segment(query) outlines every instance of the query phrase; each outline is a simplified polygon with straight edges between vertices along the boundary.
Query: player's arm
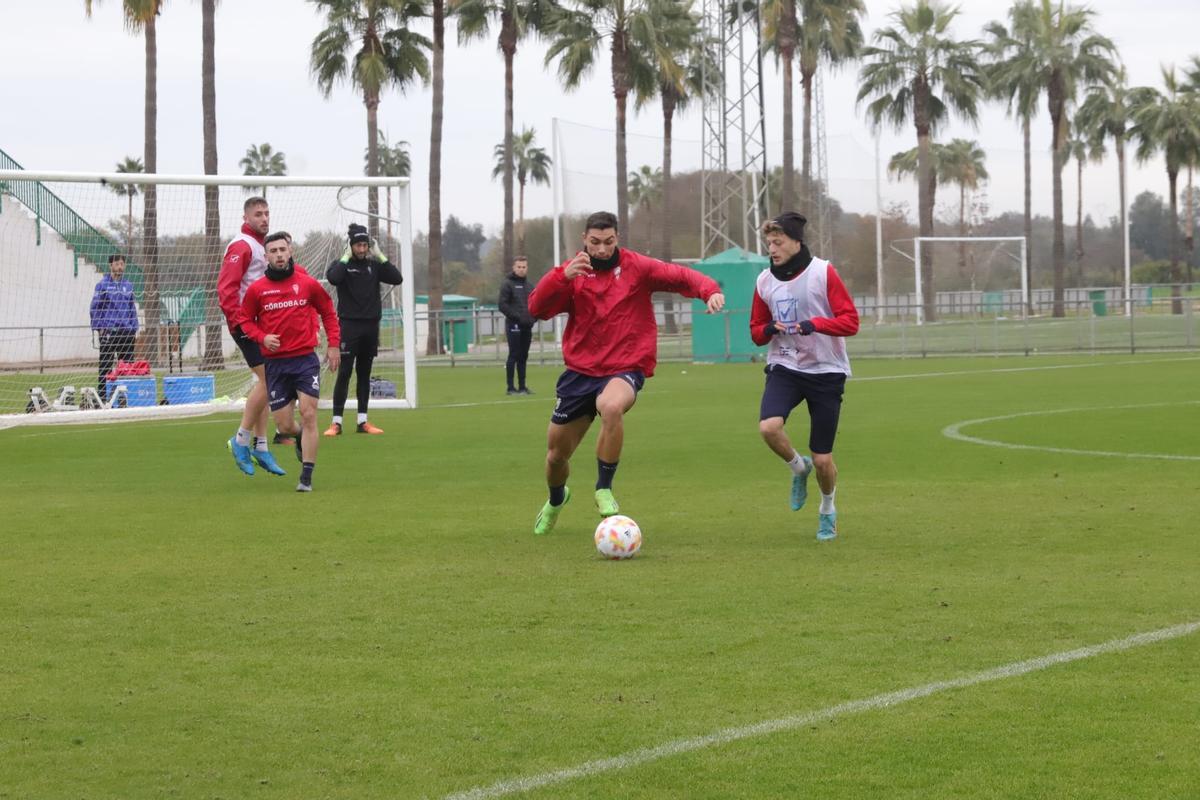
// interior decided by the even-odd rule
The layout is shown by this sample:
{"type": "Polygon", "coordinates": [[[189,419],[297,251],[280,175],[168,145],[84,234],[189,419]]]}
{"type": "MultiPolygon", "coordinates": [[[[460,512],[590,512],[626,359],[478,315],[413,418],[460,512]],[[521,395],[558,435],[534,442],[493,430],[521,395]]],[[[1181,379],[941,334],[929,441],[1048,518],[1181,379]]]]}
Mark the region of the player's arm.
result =
{"type": "Polygon", "coordinates": [[[97,319],[105,301],[103,288],[103,283],[97,283],[90,305],[90,318],[91,328],[98,331],[97,319]]]}
{"type": "Polygon", "coordinates": [[[859,329],[859,316],[851,295],[831,264],[827,271],[827,297],[834,317],[814,317],[810,320],[815,331],[826,335],[846,337],[855,335],[859,329]]]}
{"type": "Polygon", "coordinates": [[[678,265],[647,258],[649,265],[649,280],[652,291],[667,291],[704,301],[708,307],[708,313],[715,313],[724,307],[724,296],[715,280],[698,271],[678,265]]]}
{"type": "Polygon", "coordinates": [[[258,317],[260,310],[258,292],[253,284],[247,291],[238,310],[239,325],[243,333],[252,340],[263,345],[267,334],[258,326],[258,317]]]}
{"type": "Polygon", "coordinates": [[[391,262],[386,259],[377,263],[377,268],[376,275],[380,283],[392,285],[402,285],[403,277],[399,268],[391,262]]]}
{"type": "Polygon", "coordinates": [[[242,280],[252,257],[249,245],[242,241],[236,241],[227,248],[220,270],[217,285],[218,302],[230,328],[235,330],[243,321],[243,310],[238,298],[242,280]]]}
{"type": "Polygon", "coordinates": [[[529,297],[529,312],[534,319],[550,319],[561,313],[571,312],[573,305],[573,295],[569,280],[565,274],[565,265],[561,265],[550,270],[542,277],[529,297]]]}
{"type": "Polygon", "coordinates": [[[334,260],[327,268],[325,277],[326,281],[332,285],[338,286],[344,281],[346,274],[346,263],[340,260],[334,260]]]}
{"type": "Polygon", "coordinates": [[[752,341],[757,345],[762,346],[768,344],[774,335],[781,332],[775,323],[768,305],[756,291],[753,298],[750,321],[750,330],[752,341]]]}

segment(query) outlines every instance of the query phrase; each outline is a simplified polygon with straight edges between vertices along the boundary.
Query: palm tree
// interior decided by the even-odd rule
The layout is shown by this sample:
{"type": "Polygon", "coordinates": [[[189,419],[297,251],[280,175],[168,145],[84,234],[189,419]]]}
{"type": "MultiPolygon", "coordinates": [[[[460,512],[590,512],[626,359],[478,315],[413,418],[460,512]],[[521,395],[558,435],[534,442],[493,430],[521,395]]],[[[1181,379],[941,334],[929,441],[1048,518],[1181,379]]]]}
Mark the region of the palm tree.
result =
{"type": "MultiPolygon", "coordinates": [[[[429,40],[408,27],[413,20],[424,15],[424,5],[418,0],[313,0],[325,13],[327,27],[317,34],[312,43],[310,64],[317,86],[325,97],[329,97],[335,84],[345,79],[361,93],[367,113],[368,176],[378,176],[377,144],[378,140],[377,114],[383,90],[393,85],[403,90],[418,78],[425,82],[429,77],[429,65],[424,51],[430,48],[429,40]]],[[[374,238],[378,236],[378,192],[373,187],[368,194],[368,225],[374,238]]]]}
{"type": "MultiPolygon", "coordinates": [[[[866,110],[876,127],[885,121],[899,131],[910,120],[916,129],[918,148],[918,207],[920,236],[930,236],[933,230],[933,206],[929,181],[931,136],[947,119],[952,108],[969,121],[977,119],[977,103],[983,92],[984,80],[977,57],[978,44],[974,41],[958,41],[949,34],[949,28],[958,12],[936,0],[917,0],[890,15],[897,25],[880,29],[874,34],[876,45],[864,48],[863,55],[867,62],[861,69],[858,101],[874,96],[866,110]]],[[[922,251],[923,301],[925,319],[934,320],[936,312],[931,258],[927,249],[922,251]]]]}
{"type": "MultiPolygon", "coordinates": [[[[406,140],[398,142],[393,146],[389,145],[386,134],[381,131],[377,148],[378,168],[379,175],[383,177],[409,177],[411,170],[411,158],[408,148],[409,144],[406,140]]],[[[385,191],[386,203],[386,248],[389,259],[393,259],[393,254],[391,186],[387,186],[385,191]]],[[[368,147],[364,151],[364,173],[369,170],[370,151],[368,147]]]]}
{"type": "Polygon", "coordinates": [[[1083,283],[1083,257],[1085,253],[1083,245],[1083,170],[1086,163],[1102,161],[1104,151],[1102,145],[1096,143],[1076,125],[1075,130],[1064,144],[1064,162],[1074,159],[1077,165],[1077,208],[1075,258],[1076,264],[1076,285],[1081,287],[1083,283]]]}
{"type": "Polygon", "coordinates": [[[635,89],[635,80],[652,80],[655,73],[650,61],[660,39],[659,28],[677,25],[690,11],[683,3],[664,3],[651,0],[570,0],[573,7],[556,13],[548,30],[553,40],[545,56],[545,65],[558,58],[558,74],[568,89],[576,88],[593,67],[603,41],[608,40],[613,90],[616,106],[616,153],[617,213],[619,230],[626,231],[628,224],[628,196],[626,142],[626,114],[628,94],[635,89]]]}
{"type": "MultiPolygon", "coordinates": [[[[1031,124],[1043,88],[1042,76],[1030,54],[1032,47],[1032,23],[1027,20],[1037,15],[1035,0],[1017,0],[1010,8],[1008,14],[1011,24],[1011,30],[998,22],[989,23],[984,30],[991,37],[983,50],[991,59],[986,68],[990,96],[1007,102],[1007,112],[1021,120],[1023,144],[1024,194],[1023,232],[1027,244],[1033,242],[1032,223],[1032,191],[1031,124]]],[[[1027,278],[1033,271],[1033,252],[1027,246],[1026,267],[1027,278]]],[[[1030,302],[1025,310],[1032,315],[1033,309],[1030,302]]]]}
{"type": "Polygon", "coordinates": [[[631,172],[629,176],[629,189],[630,201],[634,208],[639,209],[645,218],[646,241],[647,253],[652,252],[649,245],[652,208],[658,204],[662,196],[663,174],[662,169],[653,169],[647,165],[643,165],[635,172],[631,172]]]}
{"type": "Polygon", "coordinates": [[[822,63],[835,67],[857,58],[864,44],[864,37],[859,18],[867,13],[864,0],[800,0],[800,17],[798,46],[800,75],[804,102],[802,140],[801,197],[805,205],[812,202],[812,155],[813,87],[816,73],[822,63]]]}
{"type": "Polygon", "coordinates": [[[1171,229],[1171,262],[1173,313],[1180,314],[1183,310],[1180,285],[1178,203],[1177,198],[1177,181],[1180,169],[1200,158],[1200,98],[1184,89],[1173,66],[1161,68],[1165,92],[1149,88],[1136,90],[1132,116],[1133,122],[1130,134],[1138,143],[1137,158],[1144,162],[1160,150],[1165,158],[1169,185],[1171,229]]]}
{"type": "Polygon", "coordinates": [[[1042,0],[1033,12],[1014,17],[1014,38],[1029,41],[1029,48],[1010,59],[1010,70],[1022,74],[1040,73],[1051,119],[1054,234],[1053,255],[1054,277],[1054,317],[1064,316],[1065,254],[1062,185],[1062,170],[1065,160],[1064,147],[1068,134],[1067,109],[1081,89],[1110,82],[1115,72],[1116,47],[1111,40],[1094,32],[1091,22],[1094,13],[1089,9],[1066,5],[1063,1],[1042,0]]]}
{"type": "MultiPolygon", "coordinates": [[[[525,255],[524,199],[527,182],[549,186],[551,159],[544,149],[534,146],[535,134],[534,128],[525,128],[511,143],[512,160],[507,160],[505,142],[497,144],[493,150],[496,163],[492,173],[493,178],[514,172],[519,186],[519,198],[516,246],[516,254],[525,255]]],[[[510,261],[505,268],[511,267],[510,261]]]]}
{"type": "MultiPolygon", "coordinates": [[[[216,136],[215,65],[215,9],[217,0],[202,0],[202,119],[203,161],[205,174],[214,175],[218,173],[218,160],[216,136]]],[[[205,210],[203,263],[217,267],[220,262],[220,232],[219,187],[213,185],[204,187],[205,210]]],[[[205,343],[203,367],[210,370],[221,369],[224,364],[221,329],[219,315],[214,311],[214,320],[205,326],[205,343]]],[[[208,314],[206,309],[205,317],[207,322],[208,314]]]]}
{"type": "MultiPolygon", "coordinates": [[[[441,152],[444,109],[445,0],[432,0],[432,93],[429,178],[428,278],[429,312],[436,319],[442,310],[444,285],[442,255],[441,180],[441,152]]],[[[427,355],[433,355],[441,352],[441,333],[442,325],[431,325],[427,340],[427,355]]]]}
{"type": "Polygon", "coordinates": [[[780,211],[795,208],[794,167],[793,71],[798,40],[797,0],[769,0],[760,8],[758,3],[743,2],[740,8],[750,13],[760,15],[765,37],[779,58],[783,91],[782,106],[783,140],[782,171],[780,211]]]}
{"type": "MultiPolygon", "coordinates": [[[[1122,231],[1126,230],[1128,206],[1126,199],[1125,148],[1133,98],[1128,87],[1125,68],[1121,66],[1110,81],[1090,88],[1084,100],[1076,112],[1075,119],[1078,129],[1087,134],[1093,146],[1103,148],[1106,139],[1111,138],[1114,142],[1118,163],[1120,222],[1122,231]]],[[[1127,237],[1124,242],[1124,262],[1128,267],[1130,257],[1127,237]]]]}
{"type": "MultiPolygon", "coordinates": [[[[130,251],[128,255],[132,256],[133,240],[133,214],[132,209],[133,199],[139,192],[139,185],[134,183],[118,184],[109,184],[110,189],[117,194],[126,197],[128,204],[126,249],[130,251]]],[[[116,172],[132,174],[146,172],[140,159],[128,156],[116,165],[116,172]]]]}
{"type": "MultiPolygon", "coordinates": [[[[966,212],[967,192],[977,190],[981,182],[989,178],[985,163],[986,154],[976,141],[959,138],[954,138],[944,147],[942,171],[939,176],[945,184],[958,185],[960,192],[959,227],[958,235],[964,238],[967,234],[967,225],[966,212]]],[[[967,269],[967,259],[966,242],[959,242],[959,268],[960,276],[965,276],[967,269]]],[[[972,289],[974,282],[972,275],[972,289]]]]}
{"type": "Polygon", "coordinates": [[[542,28],[557,6],[555,0],[450,0],[451,9],[458,19],[459,41],[464,42],[487,35],[490,20],[499,21],[498,47],[503,54],[505,65],[505,87],[503,183],[504,201],[503,262],[506,270],[514,260],[514,228],[513,155],[514,137],[513,120],[514,90],[513,67],[518,44],[525,36],[542,28]]]}
{"type": "MultiPolygon", "coordinates": [[[[157,53],[156,20],[161,11],[164,0],[123,0],[124,21],[129,31],[143,34],[145,57],[144,112],[144,147],[143,162],[146,174],[157,173],[157,53]]],[[[143,291],[146,325],[146,339],[149,343],[151,360],[157,363],[161,358],[162,349],[160,339],[161,304],[158,279],[157,198],[156,184],[146,184],[144,188],[142,269],[144,280],[143,291]]],[[[85,12],[90,17],[94,5],[101,0],[84,0],[85,12]]]]}
{"type": "MultiPolygon", "coordinates": [[[[1193,175],[1196,164],[1190,162],[1187,166],[1188,174],[1187,189],[1185,195],[1186,206],[1185,211],[1186,222],[1185,243],[1189,254],[1194,250],[1194,212],[1193,205],[1195,193],[1193,187],[1193,175]]],[[[1190,66],[1184,68],[1186,82],[1184,86],[1185,91],[1193,95],[1200,95],[1200,56],[1193,55],[1190,60],[1190,66]]],[[[1192,262],[1190,256],[1187,262],[1187,278],[1189,285],[1192,281],[1192,262]]]]}
{"type": "MultiPolygon", "coordinates": [[[[250,176],[285,176],[287,173],[286,154],[280,151],[274,151],[270,143],[264,143],[260,145],[251,145],[247,148],[245,156],[238,163],[243,169],[243,175],[250,176]]],[[[249,185],[244,187],[246,191],[251,192],[257,191],[265,200],[268,188],[264,185],[249,185]]]]}

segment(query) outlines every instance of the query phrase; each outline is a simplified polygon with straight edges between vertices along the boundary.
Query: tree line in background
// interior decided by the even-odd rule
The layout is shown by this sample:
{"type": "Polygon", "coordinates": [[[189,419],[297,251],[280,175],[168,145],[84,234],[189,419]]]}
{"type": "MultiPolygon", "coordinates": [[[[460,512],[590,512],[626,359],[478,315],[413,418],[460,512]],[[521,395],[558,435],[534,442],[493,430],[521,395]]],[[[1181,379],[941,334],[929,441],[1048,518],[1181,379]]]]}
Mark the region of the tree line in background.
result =
{"type": "MultiPolygon", "coordinates": [[[[955,183],[960,193],[959,231],[966,226],[968,198],[986,178],[985,159],[973,142],[938,143],[935,136],[953,115],[974,122],[984,102],[1001,102],[1020,123],[1025,151],[1025,202],[1022,231],[1031,241],[1031,266],[1051,262],[1055,315],[1062,315],[1067,268],[1063,187],[1063,167],[1074,157],[1081,180],[1084,161],[1101,159],[1110,141],[1122,166],[1130,143],[1141,161],[1161,157],[1167,166],[1170,281],[1176,285],[1174,311],[1181,314],[1182,265],[1177,182],[1186,170],[1189,188],[1200,156],[1200,57],[1193,56],[1181,74],[1172,66],[1162,68],[1162,88],[1129,86],[1115,44],[1096,30],[1094,11],[1059,0],[1015,0],[1002,21],[989,22],[979,38],[960,38],[952,29],[958,9],[938,0],[917,0],[899,5],[868,45],[862,32],[863,0],[736,0],[728,6],[729,23],[751,14],[783,75],[783,161],[767,212],[810,207],[825,189],[812,176],[812,87],[817,70],[860,62],[858,98],[872,126],[915,130],[917,147],[890,160],[894,174],[911,174],[917,183],[917,233],[933,235],[936,187],[955,183]],[[1049,113],[1053,211],[1049,258],[1035,244],[1031,197],[1032,118],[1042,102],[1049,113]],[[804,109],[799,192],[795,188],[792,81],[797,62],[804,109]],[[968,176],[952,158],[964,155],[971,163],[968,176]]],[[[446,89],[444,79],[446,15],[457,15],[459,41],[494,35],[505,62],[504,135],[496,153],[505,202],[498,271],[505,270],[515,254],[514,179],[520,181],[519,144],[513,121],[513,64],[521,42],[535,34],[550,43],[543,63],[555,66],[565,88],[576,89],[605,54],[611,71],[616,139],[617,212],[621,231],[633,235],[630,217],[676,206],[671,156],[673,115],[703,91],[702,72],[713,74],[714,44],[705,37],[694,0],[314,0],[327,23],[311,44],[311,68],[317,88],[326,96],[344,82],[362,95],[367,121],[366,174],[387,175],[378,128],[378,108],[388,90],[402,91],[419,82],[432,86],[427,252],[424,277],[431,309],[440,309],[445,283],[445,233],[441,208],[441,140],[446,89]],[[626,116],[630,95],[638,108],[658,98],[663,118],[663,165],[630,170],[626,158],[626,116]],[[429,19],[432,37],[414,30],[429,19]]],[[[144,171],[156,172],[156,22],[165,0],[122,0],[127,26],[143,36],[146,54],[144,171]]],[[[214,64],[216,0],[202,0],[202,91],[205,173],[217,172],[214,64]]],[[[156,198],[153,185],[142,187],[147,318],[158,319],[156,198]]],[[[215,187],[206,198],[205,237],[214,264],[219,255],[215,187]]],[[[925,318],[935,319],[933,254],[922,252],[925,318]]],[[[660,258],[672,258],[676,239],[664,225],[656,247],[660,258]]],[[[1082,207],[1076,211],[1076,264],[1082,269],[1082,207]]],[[[369,192],[370,229],[378,237],[378,193],[369,192]]],[[[208,336],[210,361],[219,360],[219,327],[213,325],[208,336]]],[[[1189,190],[1185,215],[1190,252],[1195,193],[1189,190]]],[[[1120,201],[1122,219],[1128,207],[1122,170],[1120,201]]],[[[430,335],[430,352],[441,348],[436,335],[430,335]]],[[[83,0],[89,16],[95,0],[83,0]]]]}

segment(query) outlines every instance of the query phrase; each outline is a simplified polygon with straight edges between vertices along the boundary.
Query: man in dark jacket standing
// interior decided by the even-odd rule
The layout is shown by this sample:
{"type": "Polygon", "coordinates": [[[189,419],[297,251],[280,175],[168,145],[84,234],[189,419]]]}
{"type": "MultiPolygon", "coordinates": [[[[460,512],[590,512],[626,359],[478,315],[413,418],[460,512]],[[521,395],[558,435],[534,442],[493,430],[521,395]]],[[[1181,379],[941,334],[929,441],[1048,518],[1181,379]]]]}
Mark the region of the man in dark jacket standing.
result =
{"type": "Polygon", "coordinates": [[[135,340],[138,327],[138,318],[133,285],[123,277],[126,262],[124,255],[114,254],[108,258],[109,274],[103,277],[96,285],[90,307],[91,326],[99,335],[99,359],[98,392],[100,397],[106,399],[107,373],[114,369],[117,361],[133,361],[135,340]]]}
{"type": "Polygon", "coordinates": [[[366,227],[351,223],[348,233],[349,243],[341,258],[330,265],[326,273],[327,281],[337,288],[337,309],[341,332],[341,358],[333,395],[333,418],[331,426],[324,432],[324,436],[336,436],[342,434],[342,417],[348,394],[350,378],[357,362],[357,380],[356,384],[357,418],[356,433],[383,434],[382,430],[368,423],[371,369],[378,350],[382,306],[380,292],[380,284],[399,285],[402,281],[401,271],[385,257],[376,243],[371,242],[366,227]]]}
{"type": "Polygon", "coordinates": [[[513,269],[501,285],[498,303],[499,309],[505,318],[505,327],[509,353],[506,364],[507,394],[532,394],[526,384],[526,371],[534,321],[528,309],[528,288],[526,278],[528,270],[528,261],[523,255],[514,259],[513,269]],[[518,379],[518,385],[514,387],[514,370],[518,379]]]}

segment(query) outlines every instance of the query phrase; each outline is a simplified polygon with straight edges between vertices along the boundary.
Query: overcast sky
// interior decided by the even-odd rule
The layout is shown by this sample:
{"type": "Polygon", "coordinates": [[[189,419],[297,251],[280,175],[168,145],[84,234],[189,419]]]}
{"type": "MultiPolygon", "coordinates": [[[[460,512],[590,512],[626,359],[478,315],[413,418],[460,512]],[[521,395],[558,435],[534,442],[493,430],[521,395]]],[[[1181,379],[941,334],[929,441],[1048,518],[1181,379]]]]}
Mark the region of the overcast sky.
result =
{"type": "MultiPolygon", "coordinates": [[[[0,12],[0,147],[28,169],[109,171],[126,156],[142,156],[144,57],[142,39],[124,30],[120,0],[99,2],[88,20],[81,0],[5,1],[0,12]]],[[[220,173],[240,174],[237,163],[251,143],[268,142],[286,154],[291,175],[361,175],[366,130],[363,102],[347,84],[323,99],[309,75],[311,39],[324,25],[314,6],[299,0],[224,0],[216,9],[217,119],[220,173]]],[[[451,19],[447,35],[442,211],[497,232],[502,219],[502,190],[490,177],[493,148],[503,133],[503,62],[493,38],[459,47],[451,19]]],[[[523,42],[515,63],[516,126],[534,126],[540,144],[550,150],[553,118],[562,120],[564,164],[570,172],[607,171],[613,160],[608,136],[583,127],[611,128],[614,104],[605,56],[590,79],[575,92],[560,91],[552,68],[543,67],[544,42],[523,42]],[[580,154],[590,146],[598,153],[588,158],[580,154]]],[[[158,25],[158,172],[202,173],[200,82],[201,38],[200,3],[196,0],[168,0],[158,25]]],[[[1160,64],[1183,65],[1200,51],[1200,3],[1195,0],[1094,0],[1096,29],[1116,41],[1133,85],[1161,86],[1160,64]]],[[[870,210],[874,195],[873,138],[855,98],[857,67],[826,78],[829,171],[833,193],[851,210],[870,210]]],[[[989,105],[976,129],[955,121],[939,138],[973,137],[986,149],[992,178],[986,190],[991,212],[1021,209],[1021,130],[998,107],[989,105]]],[[[417,85],[403,94],[392,89],[383,96],[378,121],[391,140],[410,141],[414,172],[413,215],[416,229],[426,229],[430,91],[417,85]]],[[[1084,171],[1084,207],[1101,224],[1117,212],[1115,158],[1084,171]]],[[[630,104],[631,171],[644,162],[656,167],[661,116],[655,104],[635,113],[630,104]]],[[[1049,120],[1044,110],[1034,122],[1034,204],[1036,213],[1050,214],[1049,120]]],[[[774,63],[767,61],[766,87],[769,161],[778,165],[782,94],[774,63]]],[[[967,0],[953,29],[960,38],[979,36],[982,25],[1003,15],[1003,3],[967,0]]],[[[699,156],[700,117],[698,108],[676,118],[677,170],[699,156]]],[[[1130,198],[1147,189],[1166,195],[1165,167],[1157,160],[1130,169],[1130,198]]],[[[867,32],[887,24],[898,3],[868,0],[867,32]]],[[[916,146],[912,129],[882,134],[883,156],[916,146]]],[[[527,216],[551,213],[550,189],[532,187],[527,196],[527,216]]],[[[914,183],[895,183],[885,189],[885,200],[917,203],[914,183]]],[[[1075,213],[1075,172],[1072,164],[1064,174],[1068,220],[1075,213]]],[[[956,211],[957,199],[945,192],[939,199],[939,213],[956,211]]],[[[597,196],[594,208],[616,205],[609,197],[597,196]]],[[[798,150],[801,92],[796,91],[798,150]]]]}

